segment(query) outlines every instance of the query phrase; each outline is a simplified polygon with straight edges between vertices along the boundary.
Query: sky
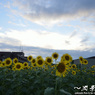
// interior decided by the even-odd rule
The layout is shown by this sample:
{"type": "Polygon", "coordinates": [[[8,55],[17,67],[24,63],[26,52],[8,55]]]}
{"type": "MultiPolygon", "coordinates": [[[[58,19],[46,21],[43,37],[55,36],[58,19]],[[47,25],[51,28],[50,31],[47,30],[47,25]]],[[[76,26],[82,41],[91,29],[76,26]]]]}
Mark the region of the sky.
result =
{"type": "Polygon", "coordinates": [[[26,56],[31,55],[35,57],[39,55],[43,56],[44,57],[51,56],[53,52],[57,52],[60,56],[66,53],[68,53],[75,59],[79,58],[79,56],[87,57],[94,56],[95,56],[95,0],[0,0],[0,51],[22,51],[22,49],[26,56]]]}

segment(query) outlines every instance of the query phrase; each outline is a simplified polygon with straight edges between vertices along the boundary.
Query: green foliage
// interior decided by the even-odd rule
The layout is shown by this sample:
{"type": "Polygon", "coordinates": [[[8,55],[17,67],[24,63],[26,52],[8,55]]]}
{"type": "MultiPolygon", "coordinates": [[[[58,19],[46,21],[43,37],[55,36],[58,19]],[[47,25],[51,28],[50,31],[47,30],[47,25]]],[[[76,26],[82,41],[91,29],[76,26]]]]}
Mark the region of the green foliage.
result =
{"type": "Polygon", "coordinates": [[[55,75],[55,71],[50,68],[48,69],[50,70],[45,70],[42,68],[36,68],[36,71],[35,68],[31,70],[32,69],[26,69],[18,71],[8,70],[10,69],[4,68],[0,68],[0,95],[74,95],[75,92],[74,87],[78,86],[78,87],[80,86],[87,85],[91,86],[89,85],[94,85],[95,81],[95,77],[92,73],[88,73],[92,70],[90,69],[86,69],[86,71],[87,72],[81,71],[85,69],[81,68],[83,69],[79,72],[78,71],[76,75],[72,75],[71,71],[69,71],[69,73],[65,76],[67,77],[59,77],[55,75]],[[54,73],[50,73],[53,71],[54,73]]]}

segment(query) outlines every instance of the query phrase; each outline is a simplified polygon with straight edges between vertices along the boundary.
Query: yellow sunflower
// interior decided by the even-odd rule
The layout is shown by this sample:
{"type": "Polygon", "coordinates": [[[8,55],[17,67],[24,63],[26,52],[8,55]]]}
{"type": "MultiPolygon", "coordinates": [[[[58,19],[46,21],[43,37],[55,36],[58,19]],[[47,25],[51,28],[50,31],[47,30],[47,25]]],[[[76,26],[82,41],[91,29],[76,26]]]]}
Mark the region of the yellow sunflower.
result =
{"type": "Polygon", "coordinates": [[[36,67],[38,65],[35,63],[31,65],[34,67],[36,67]]]}
{"type": "Polygon", "coordinates": [[[76,75],[76,71],[72,70],[72,74],[75,75],[76,75]]]}
{"type": "Polygon", "coordinates": [[[36,67],[36,60],[37,62],[36,58],[32,58],[34,59],[31,61],[31,66],[36,67]]]}
{"type": "Polygon", "coordinates": [[[23,66],[22,63],[19,62],[15,64],[15,70],[21,70],[23,66]]]}
{"type": "Polygon", "coordinates": [[[2,61],[1,66],[1,67],[5,67],[6,66],[5,61],[2,61]]]}
{"type": "Polygon", "coordinates": [[[61,61],[60,59],[61,62],[65,61],[63,58],[63,56],[61,56],[61,61]]]}
{"type": "Polygon", "coordinates": [[[22,68],[24,69],[29,69],[31,67],[29,66],[25,67],[22,68]]]}
{"type": "Polygon", "coordinates": [[[46,57],[45,61],[47,63],[45,64],[51,65],[53,61],[52,57],[46,57]]]}
{"type": "Polygon", "coordinates": [[[82,56],[80,56],[79,59],[81,64],[83,64],[83,60],[84,60],[82,56]]]}
{"type": "Polygon", "coordinates": [[[34,63],[32,64],[36,63],[36,59],[34,57],[31,62],[31,64],[34,63]]]}
{"type": "Polygon", "coordinates": [[[44,70],[47,71],[49,69],[47,64],[46,66],[45,64],[44,70]]]}
{"type": "Polygon", "coordinates": [[[8,66],[12,65],[12,61],[11,58],[7,58],[6,60],[5,58],[5,62],[6,66],[8,66]]]}
{"type": "Polygon", "coordinates": [[[70,62],[66,62],[66,65],[71,66],[71,63],[70,62]]]}
{"type": "Polygon", "coordinates": [[[67,53],[63,55],[63,60],[65,60],[67,62],[71,62],[72,61],[72,57],[68,54],[67,53]]]}
{"type": "Polygon", "coordinates": [[[91,67],[91,68],[95,68],[95,65],[94,65],[92,66],[91,67]]]}
{"type": "Polygon", "coordinates": [[[53,59],[57,60],[59,56],[59,54],[55,52],[52,54],[53,59]]]}
{"type": "Polygon", "coordinates": [[[88,62],[85,58],[83,61],[84,66],[85,65],[89,64],[88,63],[88,62]]]}
{"type": "Polygon", "coordinates": [[[13,61],[14,64],[18,62],[18,59],[16,58],[14,58],[13,61]]]}
{"type": "Polygon", "coordinates": [[[31,55],[27,57],[28,62],[29,61],[32,61],[33,57],[31,55]]]}
{"type": "Polygon", "coordinates": [[[24,62],[23,65],[23,67],[28,67],[28,63],[26,62],[24,62]]]}
{"type": "Polygon", "coordinates": [[[12,65],[12,70],[15,71],[15,65],[12,65]]]}
{"type": "Polygon", "coordinates": [[[64,62],[59,62],[59,63],[56,68],[56,75],[61,77],[62,75],[64,78],[67,70],[66,63],[64,62]]]}
{"type": "Polygon", "coordinates": [[[37,64],[38,67],[43,67],[44,63],[45,63],[43,59],[41,58],[39,59],[38,59],[36,64],[37,64]]]}
{"type": "Polygon", "coordinates": [[[38,59],[42,58],[42,56],[37,56],[36,59],[38,59]]]}
{"type": "Polygon", "coordinates": [[[76,69],[76,64],[74,64],[70,67],[73,69],[76,69]]]}

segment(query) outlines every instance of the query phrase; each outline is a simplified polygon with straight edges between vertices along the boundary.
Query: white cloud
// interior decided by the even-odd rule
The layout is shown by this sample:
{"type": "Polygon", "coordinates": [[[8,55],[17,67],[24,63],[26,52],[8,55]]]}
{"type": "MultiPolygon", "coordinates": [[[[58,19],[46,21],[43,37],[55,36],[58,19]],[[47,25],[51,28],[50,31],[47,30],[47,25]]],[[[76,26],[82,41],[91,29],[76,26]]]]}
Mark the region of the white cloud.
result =
{"type": "MultiPolygon", "coordinates": [[[[23,31],[14,30],[10,29],[12,30],[6,32],[6,34],[0,34],[1,35],[5,37],[7,37],[11,39],[14,39],[22,43],[22,45],[28,46],[32,46],[44,48],[53,49],[59,49],[60,51],[60,49],[64,50],[62,49],[71,50],[80,50],[78,49],[82,50],[86,48],[87,46],[85,45],[80,47],[81,43],[81,39],[80,36],[82,35],[77,35],[70,38],[69,39],[70,35],[64,35],[57,33],[45,31],[39,31],[35,30],[37,31],[31,29],[29,30],[21,30],[23,31]],[[67,42],[68,40],[69,44],[65,42],[67,42]]],[[[18,43],[15,44],[13,40],[12,43],[13,44],[17,45],[18,43]]],[[[7,39],[6,40],[9,42],[7,39]]]]}
{"type": "Polygon", "coordinates": [[[1,32],[0,35],[0,43],[8,44],[11,45],[16,46],[14,45],[19,46],[20,46],[21,43],[20,40],[14,38],[8,37],[9,36],[5,33],[1,32]]]}

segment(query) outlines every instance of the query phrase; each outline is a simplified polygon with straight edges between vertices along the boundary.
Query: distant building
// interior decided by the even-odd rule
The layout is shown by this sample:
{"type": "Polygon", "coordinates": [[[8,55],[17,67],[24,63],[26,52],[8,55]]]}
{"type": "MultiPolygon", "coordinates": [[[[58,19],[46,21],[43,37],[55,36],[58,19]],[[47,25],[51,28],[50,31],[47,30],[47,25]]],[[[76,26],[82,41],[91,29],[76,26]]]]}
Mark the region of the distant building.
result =
{"type": "MultiPolygon", "coordinates": [[[[88,62],[87,66],[89,67],[93,65],[95,65],[95,56],[91,56],[93,57],[85,58],[84,59],[88,60],[88,62]]],[[[80,64],[80,63],[79,59],[76,59],[76,61],[75,59],[73,63],[76,64],[80,64]]]]}
{"type": "Polygon", "coordinates": [[[10,57],[12,59],[17,58],[19,62],[27,62],[27,57],[25,57],[23,52],[0,52],[0,60],[2,61],[7,58],[10,57]]]}

